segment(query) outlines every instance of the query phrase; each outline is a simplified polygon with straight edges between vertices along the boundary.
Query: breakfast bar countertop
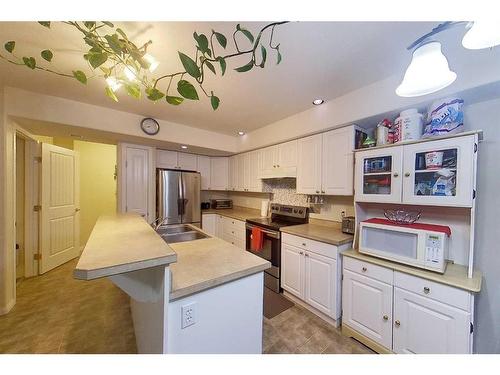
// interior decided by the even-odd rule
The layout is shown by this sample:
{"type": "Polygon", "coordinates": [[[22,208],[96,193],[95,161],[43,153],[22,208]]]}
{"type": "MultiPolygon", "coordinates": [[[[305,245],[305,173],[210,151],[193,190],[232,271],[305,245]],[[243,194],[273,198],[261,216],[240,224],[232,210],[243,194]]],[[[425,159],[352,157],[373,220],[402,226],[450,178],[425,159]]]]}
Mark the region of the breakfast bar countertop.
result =
{"type": "Polygon", "coordinates": [[[314,219],[310,219],[310,223],[306,224],[288,226],[280,228],[281,232],[290,234],[338,246],[348,243],[353,241],[353,235],[343,233],[341,230],[341,223],[332,221],[314,219]]]}
{"type": "Polygon", "coordinates": [[[107,215],[99,217],[81,255],[73,274],[76,279],[90,280],[158,266],[167,265],[177,261],[177,255],[174,251],[153,229],[139,214],[117,214],[115,215],[107,215]]]}

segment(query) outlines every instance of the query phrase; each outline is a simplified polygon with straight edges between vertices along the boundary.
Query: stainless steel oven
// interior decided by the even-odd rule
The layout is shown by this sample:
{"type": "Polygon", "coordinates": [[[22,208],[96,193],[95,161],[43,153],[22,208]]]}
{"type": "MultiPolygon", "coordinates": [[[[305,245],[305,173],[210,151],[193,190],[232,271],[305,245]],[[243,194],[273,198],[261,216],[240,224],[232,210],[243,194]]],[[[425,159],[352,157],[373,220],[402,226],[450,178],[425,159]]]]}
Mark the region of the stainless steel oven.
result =
{"type": "Polygon", "coordinates": [[[270,262],[272,266],[264,272],[264,282],[265,286],[278,293],[280,292],[280,275],[281,253],[281,236],[279,230],[273,230],[255,225],[246,223],[246,250],[270,262]],[[256,226],[259,227],[263,233],[263,244],[262,249],[257,251],[251,249],[251,242],[252,228],[256,226]]]}

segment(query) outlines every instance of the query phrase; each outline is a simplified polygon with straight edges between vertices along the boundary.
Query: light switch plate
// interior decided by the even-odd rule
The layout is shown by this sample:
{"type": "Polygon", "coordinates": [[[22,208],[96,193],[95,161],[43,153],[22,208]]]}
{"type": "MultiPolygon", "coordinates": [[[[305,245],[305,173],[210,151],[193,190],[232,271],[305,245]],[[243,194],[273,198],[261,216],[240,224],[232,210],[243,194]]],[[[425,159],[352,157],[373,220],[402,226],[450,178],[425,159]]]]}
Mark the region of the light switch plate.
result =
{"type": "Polygon", "coordinates": [[[181,329],[187,328],[188,327],[196,323],[197,314],[196,313],[196,308],[197,304],[196,302],[192,302],[181,307],[181,329]]]}

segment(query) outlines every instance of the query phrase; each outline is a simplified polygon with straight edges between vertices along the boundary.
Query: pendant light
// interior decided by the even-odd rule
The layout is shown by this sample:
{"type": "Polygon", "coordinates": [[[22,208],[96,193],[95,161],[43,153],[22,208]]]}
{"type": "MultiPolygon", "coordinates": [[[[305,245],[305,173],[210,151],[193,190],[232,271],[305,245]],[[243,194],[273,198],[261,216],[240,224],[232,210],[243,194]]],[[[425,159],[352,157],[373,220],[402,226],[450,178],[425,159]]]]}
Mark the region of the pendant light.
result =
{"type": "Polygon", "coordinates": [[[396,95],[404,97],[411,97],[429,94],[440,90],[448,86],[455,81],[457,74],[450,70],[447,59],[443,54],[441,50],[441,43],[434,41],[430,41],[419,45],[413,52],[412,60],[406,71],[402,83],[396,88],[396,95]]]}
{"type": "Polygon", "coordinates": [[[471,49],[478,49],[491,48],[495,46],[500,45],[500,21],[473,21],[467,32],[464,36],[462,40],[462,44],[464,48],[471,49]]]}

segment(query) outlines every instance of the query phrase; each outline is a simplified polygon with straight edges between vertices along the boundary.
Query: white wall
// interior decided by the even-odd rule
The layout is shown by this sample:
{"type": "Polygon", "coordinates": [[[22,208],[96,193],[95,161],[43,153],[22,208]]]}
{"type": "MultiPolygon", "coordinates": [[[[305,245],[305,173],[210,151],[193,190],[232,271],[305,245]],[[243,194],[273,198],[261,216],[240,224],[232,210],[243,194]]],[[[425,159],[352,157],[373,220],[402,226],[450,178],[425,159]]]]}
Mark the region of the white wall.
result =
{"type": "Polygon", "coordinates": [[[500,249],[498,237],[499,233],[500,200],[498,195],[500,186],[500,98],[476,104],[466,107],[465,116],[465,122],[470,129],[484,129],[484,141],[480,143],[478,158],[478,169],[476,213],[475,265],[483,274],[483,280],[482,289],[476,300],[475,353],[500,353],[500,249]]]}

